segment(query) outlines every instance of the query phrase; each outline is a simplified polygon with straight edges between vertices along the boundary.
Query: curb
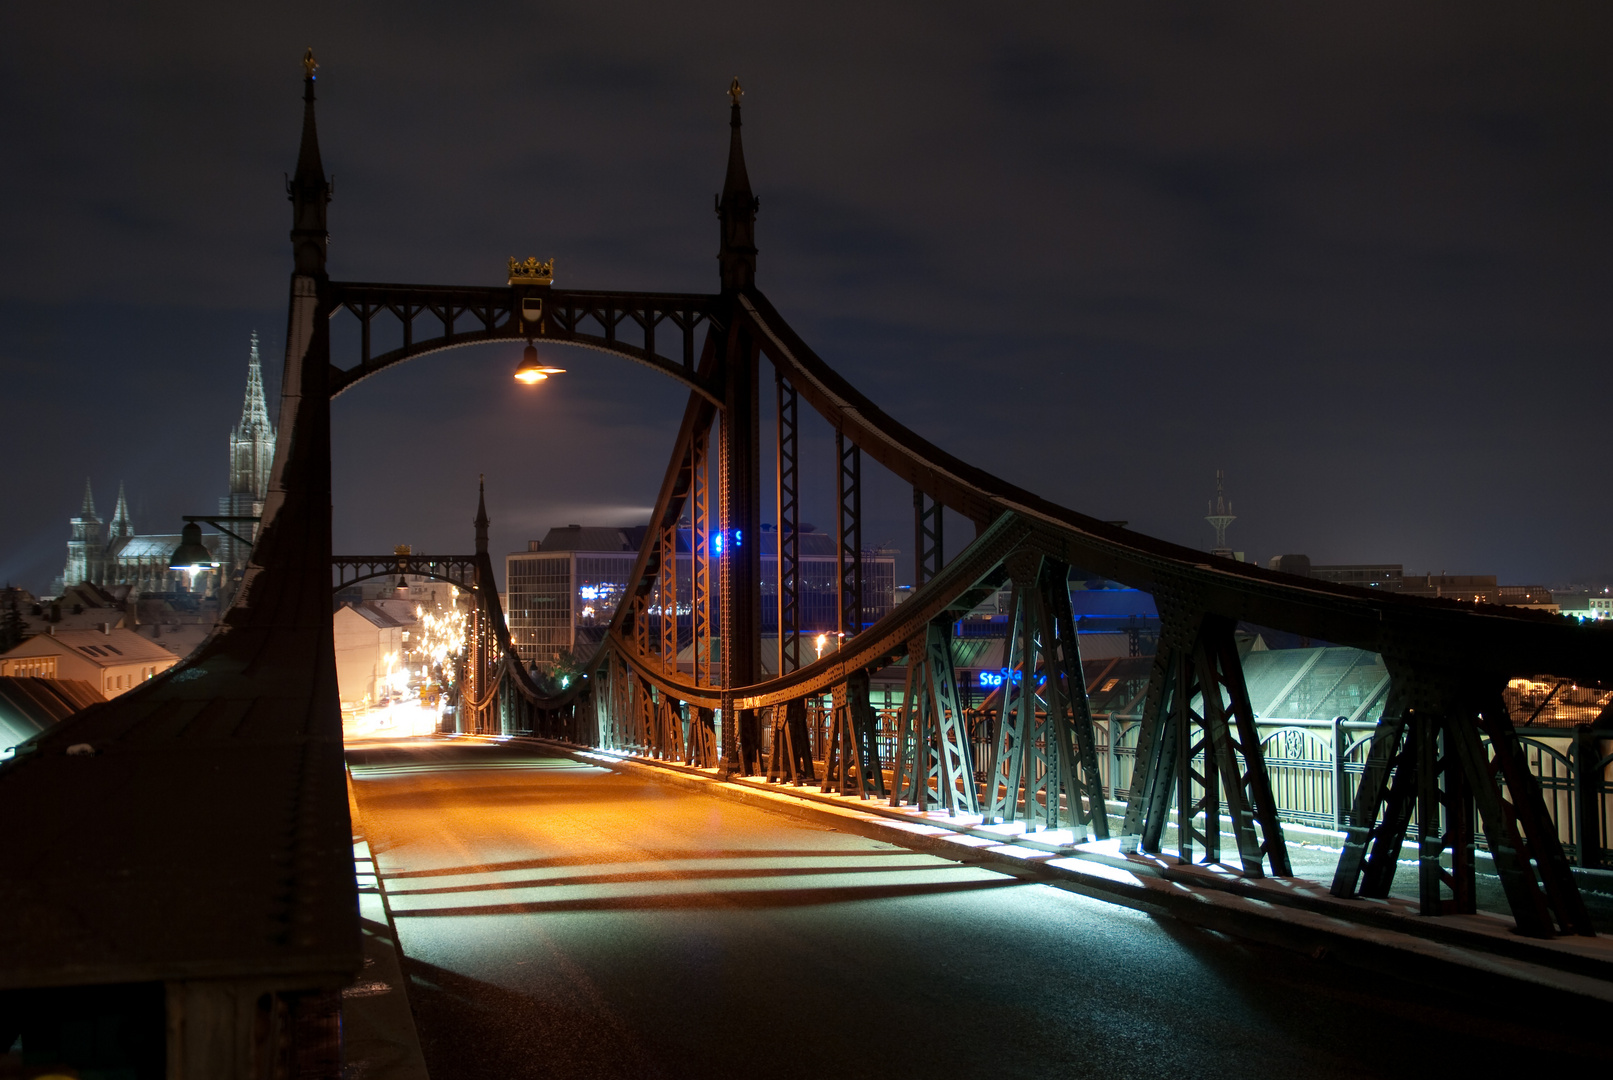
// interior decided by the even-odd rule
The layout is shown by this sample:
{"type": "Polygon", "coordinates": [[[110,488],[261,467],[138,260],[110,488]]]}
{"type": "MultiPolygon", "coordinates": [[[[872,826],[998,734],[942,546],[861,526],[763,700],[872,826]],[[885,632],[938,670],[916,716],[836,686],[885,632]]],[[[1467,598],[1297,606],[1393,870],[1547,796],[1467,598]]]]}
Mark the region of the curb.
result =
{"type": "Polygon", "coordinates": [[[407,992],[407,979],[402,967],[404,955],[386,895],[384,881],[370,849],[350,772],[347,777],[349,810],[353,825],[355,870],[358,877],[361,932],[363,936],[364,969],[354,984],[342,990],[344,1062],[355,1075],[380,1080],[430,1080],[407,992]]]}

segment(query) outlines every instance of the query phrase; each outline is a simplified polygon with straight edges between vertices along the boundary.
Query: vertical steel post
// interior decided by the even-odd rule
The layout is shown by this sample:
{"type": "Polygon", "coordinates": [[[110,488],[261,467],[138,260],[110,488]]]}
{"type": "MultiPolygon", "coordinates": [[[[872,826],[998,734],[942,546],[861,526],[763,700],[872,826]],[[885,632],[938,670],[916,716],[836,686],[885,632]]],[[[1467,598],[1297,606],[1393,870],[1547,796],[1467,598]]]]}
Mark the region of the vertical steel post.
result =
{"type": "Polygon", "coordinates": [[[692,617],[693,676],[696,685],[710,686],[713,682],[712,663],[712,600],[710,507],[708,457],[710,431],[704,428],[693,433],[691,444],[690,502],[692,581],[691,595],[692,617]]]}
{"type": "Polygon", "coordinates": [[[725,402],[718,421],[721,434],[719,497],[720,636],[723,701],[722,742],[725,771],[749,768],[741,758],[740,728],[753,726],[753,716],[741,716],[733,706],[733,690],[759,682],[759,647],[761,592],[760,493],[760,458],[757,372],[759,351],[747,324],[737,318],[727,331],[723,363],[725,402]]]}
{"type": "Polygon", "coordinates": [[[845,438],[843,428],[836,428],[837,484],[837,526],[839,633],[841,642],[862,631],[864,614],[862,556],[860,473],[860,448],[845,438]]]}
{"type": "Polygon", "coordinates": [[[1084,824],[1098,840],[1109,838],[1106,803],[1095,743],[1095,733],[1068,586],[1069,566],[1051,558],[1044,567],[1041,588],[1044,617],[1044,648],[1050,657],[1046,665],[1049,683],[1057,685],[1060,696],[1069,709],[1067,721],[1060,725],[1060,748],[1067,761],[1064,770],[1073,827],[1079,837],[1084,824]],[[1085,811],[1081,805],[1083,794],[1088,802],[1085,811]]]}
{"type": "Polygon", "coordinates": [[[944,564],[943,541],[943,506],[938,502],[927,497],[923,490],[914,486],[915,539],[914,547],[915,567],[914,586],[921,586],[936,575],[944,564]]]}
{"type": "Polygon", "coordinates": [[[777,416],[777,506],[776,535],[777,545],[778,659],[777,674],[781,676],[800,667],[799,543],[798,396],[792,384],[775,368],[777,416]]]}
{"type": "Polygon", "coordinates": [[[1578,862],[1582,868],[1597,869],[1601,868],[1603,842],[1601,793],[1604,765],[1602,761],[1601,744],[1603,734],[1587,724],[1577,726],[1575,738],[1575,816],[1577,820],[1578,862]]]}
{"type": "Polygon", "coordinates": [[[1332,756],[1330,774],[1333,808],[1334,828],[1342,832],[1345,827],[1346,816],[1344,807],[1345,797],[1343,782],[1344,774],[1345,739],[1346,735],[1342,727],[1345,717],[1336,715],[1331,724],[1331,738],[1332,756]]]}
{"type": "Polygon", "coordinates": [[[674,515],[674,520],[661,531],[659,542],[659,571],[657,584],[660,634],[659,648],[662,670],[670,675],[677,672],[678,641],[677,563],[677,521],[674,515]]]}

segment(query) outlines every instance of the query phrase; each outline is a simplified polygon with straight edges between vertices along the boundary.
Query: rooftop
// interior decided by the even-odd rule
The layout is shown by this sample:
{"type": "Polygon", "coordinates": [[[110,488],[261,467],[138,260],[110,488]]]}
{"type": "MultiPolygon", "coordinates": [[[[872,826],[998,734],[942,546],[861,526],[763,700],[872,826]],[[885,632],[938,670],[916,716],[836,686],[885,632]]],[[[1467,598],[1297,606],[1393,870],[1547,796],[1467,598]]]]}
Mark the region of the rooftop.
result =
{"type": "Polygon", "coordinates": [[[78,655],[104,668],[130,664],[173,662],[179,659],[177,655],[159,644],[128,629],[112,628],[108,633],[97,630],[58,630],[54,633],[36,634],[3,655],[10,657],[61,655],[78,655]]]}

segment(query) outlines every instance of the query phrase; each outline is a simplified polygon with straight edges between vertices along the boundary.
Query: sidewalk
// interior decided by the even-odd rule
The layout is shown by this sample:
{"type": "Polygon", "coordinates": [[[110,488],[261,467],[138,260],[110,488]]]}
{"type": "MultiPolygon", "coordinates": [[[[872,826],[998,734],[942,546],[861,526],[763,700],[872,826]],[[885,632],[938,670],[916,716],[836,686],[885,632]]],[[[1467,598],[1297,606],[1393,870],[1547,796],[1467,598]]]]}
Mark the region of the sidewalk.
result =
{"type": "Polygon", "coordinates": [[[429,1080],[407,993],[407,984],[402,967],[402,956],[382,884],[361,825],[361,818],[349,778],[348,789],[364,951],[364,968],[353,984],[342,990],[344,1080],[429,1080]]]}
{"type": "Polygon", "coordinates": [[[1514,933],[1512,916],[1487,912],[1430,919],[1418,915],[1416,902],[1405,898],[1339,900],[1328,893],[1328,883],[1304,878],[1247,878],[1230,866],[1183,865],[1172,857],[1121,853],[1118,840],[1073,844],[1070,832],[1026,832],[1021,823],[983,826],[978,819],[890,806],[885,802],[823,793],[815,786],[795,787],[752,777],[723,780],[712,770],[521,738],[574,759],[643,775],[782,811],[816,817],[836,828],[959,861],[983,865],[1024,878],[1180,919],[1207,928],[1414,980],[1455,986],[1468,993],[1517,988],[1518,983],[1529,984],[1535,994],[1556,994],[1613,1003],[1613,937],[1532,939],[1514,933]]]}

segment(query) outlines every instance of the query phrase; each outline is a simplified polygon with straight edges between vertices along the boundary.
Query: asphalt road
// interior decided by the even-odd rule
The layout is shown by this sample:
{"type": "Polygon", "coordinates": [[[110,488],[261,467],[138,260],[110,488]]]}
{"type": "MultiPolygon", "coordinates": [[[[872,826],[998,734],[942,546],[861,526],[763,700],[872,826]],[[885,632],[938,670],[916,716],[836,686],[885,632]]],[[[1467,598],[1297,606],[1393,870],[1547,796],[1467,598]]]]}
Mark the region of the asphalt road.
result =
{"type": "Polygon", "coordinates": [[[432,1080],[526,1077],[1105,1077],[1479,1077],[1608,1063],[1606,1025],[1534,1009],[1524,993],[1504,1001],[1472,1000],[1241,941],[1051,888],[824,828],[808,821],[538,753],[528,746],[429,739],[349,748],[356,792],[406,956],[409,992],[432,1080]]]}

